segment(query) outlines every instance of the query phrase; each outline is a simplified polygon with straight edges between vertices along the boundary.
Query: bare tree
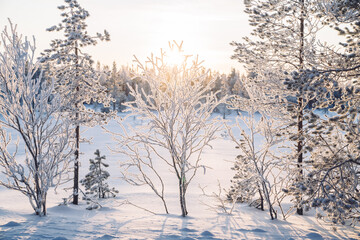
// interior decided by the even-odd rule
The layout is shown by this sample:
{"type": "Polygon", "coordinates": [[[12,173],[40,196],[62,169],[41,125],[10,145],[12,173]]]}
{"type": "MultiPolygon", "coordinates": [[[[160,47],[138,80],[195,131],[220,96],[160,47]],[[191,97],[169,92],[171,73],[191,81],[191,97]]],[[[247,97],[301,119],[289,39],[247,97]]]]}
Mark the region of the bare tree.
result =
{"type": "Polygon", "coordinates": [[[163,181],[156,164],[166,164],[171,168],[178,181],[181,211],[184,218],[188,213],[186,202],[186,193],[189,185],[200,168],[205,167],[200,163],[202,152],[215,137],[215,133],[220,129],[219,119],[212,116],[212,112],[220,103],[224,102],[224,98],[218,99],[215,92],[210,92],[214,79],[207,83],[208,74],[203,69],[197,57],[182,55],[182,44],[173,43],[168,52],[161,51],[160,57],[150,56],[145,66],[136,57],[135,60],[143,73],[138,76],[150,87],[147,92],[137,86],[129,88],[134,100],[126,103],[128,114],[127,118],[134,116],[144,119],[146,125],[133,128],[123,120],[121,124],[124,130],[117,139],[120,148],[124,148],[121,152],[127,154],[131,160],[124,165],[137,168],[141,174],[135,178],[142,183],[148,184],[163,201],[165,182],[163,181]],[[159,180],[161,187],[160,191],[155,190],[152,180],[143,169],[144,166],[149,167],[159,180]],[[176,59],[178,63],[171,64],[176,59]],[[157,163],[153,164],[155,158],[157,163]]]}

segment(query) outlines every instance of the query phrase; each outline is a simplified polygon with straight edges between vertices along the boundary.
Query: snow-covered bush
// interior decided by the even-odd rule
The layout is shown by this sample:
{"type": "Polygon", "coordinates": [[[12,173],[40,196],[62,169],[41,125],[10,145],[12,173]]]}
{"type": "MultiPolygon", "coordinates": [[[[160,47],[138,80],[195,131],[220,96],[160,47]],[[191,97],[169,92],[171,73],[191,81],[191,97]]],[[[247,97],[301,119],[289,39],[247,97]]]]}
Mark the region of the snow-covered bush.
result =
{"type": "Polygon", "coordinates": [[[79,182],[85,187],[85,192],[86,198],[93,198],[91,197],[100,198],[106,198],[115,197],[118,192],[115,188],[110,188],[106,181],[110,175],[108,171],[104,169],[110,166],[103,161],[106,157],[100,155],[100,151],[97,149],[94,154],[96,155],[95,159],[90,159],[90,164],[89,168],[90,172],[79,182]]]}
{"type": "Polygon", "coordinates": [[[145,126],[132,127],[125,121],[119,123],[123,126],[123,133],[113,133],[119,143],[118,151],[128,156],[128,161],[122,163],[124,178],[129,182],[136,185],[148,184],[158,197],[162,199],[166,212],[168,212],[164,196],[164,191],[166,184],[162,179],[161,174],[157,169],[157,164],[164,164],[168,165],[178,182],[181,211],[184,218],[188,213],[186,202],[186,193],[189,185],[196,175],[199,169],[204,167],[200,162],[202,153],[206,146],[215,138],[215,134],[221,127],[219,119],[211,115],[214,110],[220,103],[224,102],[224,98],[218,99],[215,93],[210,91],[214,78],[209,82],[205,81],[209,75],[203,69],[197,57],[186,56],[182,55],[181,45],[177,45],[167,52],[161,51],[160,56],[156,57],[152,55],[145,65],[135,59],[143,73],[137,77],[148,84],[149,91],[130,86],[130,93],[135,99],[126,104],[128,113],[127,118],[135,116],[144,120],[145,126]],[[137,169],[138,174],[134,175],[127,171],[133,168],[137,169]],[[179,60],[174,64],[168,62],[170,58],[179,60]]]}
{"type": "Polygon", "coordinates": [[[236,173],[231,181],[232,185],[228,193],[228,199],[232,201],[243,202],[247,202],[251,205],[263,210],[266,202],[271,219],[277,218],[277,213],[274,208],[274,203],[281,204],[279,193],[276,189],[276,185],[281,185],[279,178],[285,164],[279,156],[278,149],[281,145],[283,139],[279,133],[281,125],[276,124],[276,120],[267,116],[261,110],[256,114],[255,106],[259,107],[254,97],[251,93],[254,89],[249,89],[250,99],[244,98],[235,98],[231,100],[232,109],[241,108],[247,112],[241,114],[236,120],[236,124],[233,126],[227,124],[229,135],[240,151],[236,159],[233,169],[236,173]],[[234,135],[234,130],[240,131],[240,136],[234,135]]]}
{"type": "Polygon", "coordinates": [[[6,27],[1,34],[0,71],[0,168],[6,180],[0,181],[0,185],[19,191],[28,197],[32,207],[38,216],[46,215],[46,198],[49,188],[58,186],[62,179],[63,174],[67,172],[72,152],[71,134],[73,133],[67,120],[61,118],[59,114],[67,101],[54,91],[54,81],[48,82],[43,80],[41,71],[39,77],[34,78],[40,64],[34,62],[35,46],[16,32],[16,27],[10,23],[10,33],[6,27]],[[25,158],[18,156],[17,149],[24,144],[25,152],[25,158]],[[16,143],[13,142],[12,136],[8,131],[13,130],[19,137],[16,143]],[[17,145],[14,151],[12,145],[17,145]]]}

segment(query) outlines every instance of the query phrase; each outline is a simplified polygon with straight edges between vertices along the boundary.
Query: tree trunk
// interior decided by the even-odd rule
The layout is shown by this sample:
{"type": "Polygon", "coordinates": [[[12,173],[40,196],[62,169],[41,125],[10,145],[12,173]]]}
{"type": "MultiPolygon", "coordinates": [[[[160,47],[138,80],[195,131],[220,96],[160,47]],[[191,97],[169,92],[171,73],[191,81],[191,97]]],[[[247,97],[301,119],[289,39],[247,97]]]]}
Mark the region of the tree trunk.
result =
{"type": "Polygon", "coordinates": [[[34,196],[36,204],[36,215],[41,215],[42,212],[41,209],[42,206],[41,205],[40,198],[41,200],[41,190],[39,178],[39,165],[36,157],[34,157],[35,172],[34,176],[35,188],[35,192],[36,196],[34,196]]]}
{"type": "MultiPolygon", "coordinates": [[[[303,133],[303,112],[302,109],[299,113],[298,118],[298,132],[299,138],[297,146],[298,162],[297,166],[299,171],[297,181],[299,182],[302,180],[303,176],[303,168],[302,164],[303,160],[303,155],[302,151],[303,145],[303,141],[301,140],[303,133]]],[[[300,196],[298,200],[297,213],[299,215],[303,215],[303,209],[301,205],[300,207],[300,204],[302,197],[300,196]]],[[[303,102],[303,98],[299,98],[299,107],[302,107],[303,102]]]]}
{"type": "MultiPolygon", "coordinates": [[[[75,135],[76,141],[75,159],[74,166],[74,178],[73,197],[73,204],[78,205],[79,185],[79,151],[80,131],[80,127],[78,123],[76,123],[76,137],[75,135]]],[[[77,73],[78,65],[78,52],[77,41],[75,44],[75,50],[76,60],[75,64],[76,74],[76,78],[78,78],[78,71],[77,73]]],[[[79,113],[77,110],[78,106],[77,102],[75,106],[76,110],[75,118],[76,122],[79,118],[79,113]]],[[[80,89],[79,88],[79,84],[78,82],[76,88],[76,92],[75,94],[77,95],[80,89]]]]}
{"type": "MultiPolygon", "coordinates": [[[[99,173],[100,179],[98,191],[99,191],[98,194],[99,198],[103,198],[105,197],[105,193],[103,191],[103,184],[101,178],[101,164],[100,162],[98,163],[99,169],[99,173]]],[[[100,153],[99,156],[100,158],[100,153]]]]}
{"type": "Polygon", "coordinates": [[[163,203],[164,209],[165,207],[166,214],[169,214],[167,206],[165,201],[163,197],[161,197],[161,199],[163,203]]]}
{"type": "Polygon", "coordinates": [[[42,204],[42,215],[45,216],[47,215],[46,204],[46,199],[47,195],[45,192],[44,197],[42,204]]]}
{"type": "Polygon", "coordinates": [[[270,196],[269,189],[266,184],[267,183],[263,181],[262,183],[263,193],[264,193],[264,197],[267,203],[269,208],[269,212],[270,214],[271,220],[273,220],[277,218],[277,212],[275,211],[271,202],[270,196]]]}
{"type": "Polygon", "coordinates": [[[226,106],[224,102],[223,113],[223,119],[226,119],[226,106]]]}
{"type": "MultiPolygon", "coordinates": [[[[73,204],[78,205],[78,201],[79,185],[79,149],[80,131],[80,126],[76,126],[76,149],[75,153],[74,172],[74,178],[73,197],[73,204]]],[[[78,119],[78,113],[76,113],[76,119],[78,119]]]]}
{"type": "Polygon", "coordinates": [[[185,178],[183,177],[179,180],[180,196],[180,204],[182,213],[182,217],[185,217],[188,213],[186,207],[186,202],[185,195],[186,191],[185,186],[185,178]]]}
{"type": "Polygon", "coordinates": [[[261,190],[259,187],[258,192],[259,190],[260,199],[261,203],[260,201],[260,207],[263,212],[264,210],[264,200],[263,196],[261,192],[261,190]]]}
{"type": "MultiPolygon", "coordinates": [[[[299,170],[299,176],[297,180],[297,181],[301,181],[303,176],[303,168],[302,164],[303,160],[303,155],[302,151],[303,147],[303,143],[302,139],[303,133],[303,99],[301,96],[298,100],[298,107],[299,109],[297,121],[298,131],[298,141],[297,146],[298,162],[297,166],[299,170]]],[[[304,69],[303,68],[303,66],[304,58],[303,60],[304,46],[304,0],[301,0],[301,7],[300,28],[300,43],[299,56],[300,70],[304,69]]],[[[300,205],[301,199],[301,195],[299,200],[298,198],[297,214],[299,215],[303,215],[303,209],[300,205]]]]}

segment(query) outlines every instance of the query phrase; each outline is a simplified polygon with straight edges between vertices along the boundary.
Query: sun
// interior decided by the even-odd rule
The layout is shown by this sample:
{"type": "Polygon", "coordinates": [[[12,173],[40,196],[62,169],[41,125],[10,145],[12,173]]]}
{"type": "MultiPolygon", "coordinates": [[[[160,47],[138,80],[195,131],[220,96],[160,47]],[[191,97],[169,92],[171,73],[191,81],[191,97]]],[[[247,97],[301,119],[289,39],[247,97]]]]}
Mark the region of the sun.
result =
{"type": "Polygon", "coordinates": [[[181,65],[184,60],[184,55],[179,50],[175,49],[172,49],[167,52],[166,53],[166,61],[167,65],[172,66],[176,66],[181,65]]]}

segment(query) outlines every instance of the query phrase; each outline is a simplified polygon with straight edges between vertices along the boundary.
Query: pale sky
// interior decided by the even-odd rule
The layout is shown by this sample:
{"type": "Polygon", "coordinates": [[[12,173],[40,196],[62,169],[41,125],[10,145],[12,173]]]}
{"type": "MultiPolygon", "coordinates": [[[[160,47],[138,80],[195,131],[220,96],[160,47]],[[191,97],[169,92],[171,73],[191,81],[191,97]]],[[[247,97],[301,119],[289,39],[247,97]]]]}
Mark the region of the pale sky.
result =
{"type": "MultiPolygon", "coordinates": [[[[184,41],[183,48],[186,54],[199,55],[199,59],[205,61],[203,66],[225,73],[230,73],[232,67],[241,70],[239,62],[230,59],[234,49],[229,43],[233,41],[241,41],[244,36],[249,36],[251,31],[248,21],[248,16],[244,12],[243,0],[78,0],[81,6],[90,12],[90,16],[87,20],[89,34],[101,33],[105,28],[110,34],[111,42],[101,42],[95,47],[88,47],[85,51],[91,54],[94,60],[110,66],[114,60],[118,65],[133,65],[133,55],[137,56],[143,63],[151,53],[158,54],[161,48],[167,49],[169,41],[175,40],[179,42],[184,41]]],[[[49,47],[50,39],[63,36],[53,32],[46,32],[45,29],[58,24],[62,19],[60,15],[61,11],[56,7],[64,4],[64,0],[0,0],[0,31],[8,24],[8,17],[14,23],[18,25],[18,32],[30,37],[34,35],[37,43],[38,53],[49,47]]],[[[326,30],[320,33],[321,39],[336,45],[339,41],[335,30],[326,30]]]]}
{"type": "MultiPolygon", "coordinates": [[[[228,44],[232,41],[240,41],[242,37],[250,34],[247,16],[243,11],[243,0],[77,0],[90,14],[88,21],[88,32],[92,35],[105,29],[110,32],[111,42],[101,42],[95,47],[90,47],[85,50],[92,55],[94,60],[111,66],[112,62],[116,61],[117,65],[132,65],[133,55],[144,61],[152,52],[157,54],[161,48],[167,48],[168,41],[175,40],[179,42],[184,41],[183,47],[186,53],[198,55],[200,59],[205,60],[204,66],[226,73],[230,73],[232,67],[240,69],[240,64],[230,59],[234,48],[228,44]]],[[[38,50],[38,54],[43,50],[49,47],[50,40],[60,36],[52,32],[46,32],[45,29],[61,22],[60,12],[56,7],[63,4],[63,0],[0,0],[0,29],[2,30],[8,22],[7,18],[18,25],[18,31],[27,36],[35,36],[38,50]]]]}

